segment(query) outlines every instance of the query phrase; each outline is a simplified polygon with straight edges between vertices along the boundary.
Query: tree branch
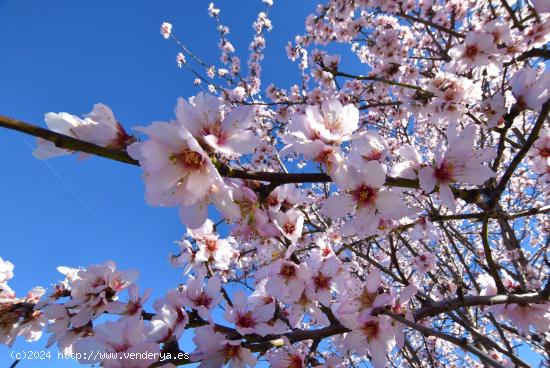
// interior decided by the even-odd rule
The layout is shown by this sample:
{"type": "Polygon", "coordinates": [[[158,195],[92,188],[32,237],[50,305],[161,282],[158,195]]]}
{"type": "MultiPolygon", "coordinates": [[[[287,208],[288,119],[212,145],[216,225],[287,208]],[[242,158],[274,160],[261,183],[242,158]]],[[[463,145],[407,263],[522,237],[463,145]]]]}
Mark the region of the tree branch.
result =
{"type": "Polygon", "coordinates": [[[550,290],[549,286],[538,292],[522,294],[501,294],[489,296],[467,296],[455,298],[450,298],[435,302],[432,303],[417,310],[413,313],[415,322],[427,317],[432,317],[438,314],[465,307],[485,306],[501,304],[508,304],[513,303],[523,305],[531,303],[549,302],[550,290]]]}

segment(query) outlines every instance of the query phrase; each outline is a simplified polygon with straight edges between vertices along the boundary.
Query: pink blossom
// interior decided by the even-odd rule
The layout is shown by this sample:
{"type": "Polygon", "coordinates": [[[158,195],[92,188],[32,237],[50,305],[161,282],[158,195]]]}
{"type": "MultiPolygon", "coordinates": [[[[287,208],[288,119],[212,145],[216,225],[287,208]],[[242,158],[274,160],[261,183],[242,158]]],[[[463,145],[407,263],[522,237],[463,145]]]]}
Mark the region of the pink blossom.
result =
{"type": "Polygon", "coordinates": [[[249,349],[243,348],[238,340],[227,340],[224,335],[216,331],[212,325],[195,328],[195,334],[193,341],[197,347],[191,356],[191,360],[196,362],[200,361],[199,368],[210,368],[221,367],[228,363],[230,368],[238,368],[255,367],[257,362],[256,359],[249,349]]]}
{"type": "Polygon", "coordinates": [[[344,341],[345,348],[354,350],[360,354],[364,354],[369,353],[371,357],[371,362],[375,368],[381,368],[386,366],[386,353],[391,349],[394,342],[393,330],[390,318],[384,315],[378,316],[371,316],[369,312],[365,311],[359,315],[356,321],[352,322],[345,322],[344,325],[352,331],[347,334],[344,341]]]}
{"type": "Polygon", "coordinates": [[[405,144],[398,149],[398,156],[403,160],[392,165],[390,172],[390,176],[395,177],[399,177],[411,179],[416,179],[421,165],[421,158],[415,148],[411,145],[405,144]]]}
{"type": "Polygon", "coordinates": [[[160,32],[163,37],[163,38],[168,39],[171,35],[172,28],[172,24],[168,23],[169,22],[166,22],[162,23],[160,28],[160,32]]]}
{"type": "Polygon", "coordinates": [[[133,158],[138,160],[144,172],[143,177],[146,188],[146,200],[150,205],[165,206],[180,206],[180,217],[183,223],[190,228],[200,227],[207,220],[207,205],[213,201],[226,216],[231,217],[235,216],[236,206],[232,200],[229,189],[222,179],[208,156],[188,130],[181,124],[156,122],[148,127],[135,128],[151,137],[147,141],[134,143],[128,147],[128,152],[133,158]]]}
{"type": "Polygon", "coordinates": [[[438,229],[430,220],[429,222],[428,216],[420,216],[416,222],[411,232],[410,236],[411,240],[416,241],[427,238],[435,242],[439,241],[440,235],[438,229]]]}
{"type": "Polygon", "coordinates": [[[265,287],[267,292],[274,297],[284,303],[292,303],[297,301],[301,296],[305,289],[307,279],[309,275],[309,271],[305,263],[297,264],[288,260],[280,259],[269,266],[270,274],[268,275],[265,287]]]}
{"type": "Polygon", "coordinates": [[[349,160],[352,165],[359,167],[366,162],[374,160],[383,163],[386,161],[388,146],[384,138],[374,131],[369,131],[362,134],[358,134],[353,140],[353,149],[349,156],[349,160]]]}
{"type": "MultiPolygon", "coordinates": [[[[122,126],[116,119],[111,109],[105,105],[101,104],[96,104],[91,112],[83,119],[65,112],[57,113],[45,113],[45,120],[49,129],[55,132],[62,134],[101,146],[116,149],[124,149],[129,144],[133,142],[134,138],[128,135],[122,126]]],[[[37,147],[32,154],[39,159],[47,159],[71,153],[70,151],[56,147],[54,143],[38,137],[37,142],[37,147]]],[[[80,153],[80,158],[87,158],[88,154],[80,153]]]]}
{"type": "Polygon", "coordinates": [[[467,33],[463,43],[456,46],[449,50],[449,56],[455,59],[456,61],[459,72],[472,68],[489,64],[492,56],[498,53],[498,51],[493,36],[489,34],[471,31],[467,33]]]}
{"type": "Polygon", "coordinates": [[[329,321],[325,314],[321,310],[317,301],[313,299],[304,291],[300,297],[295,303],[291,304],[289,308],[285,311],[290,324],[294,328],[298,328],[306,315],[315,323],[322,325],[328,325],[329,321]]]}
{"type": "Polygon", "coordinates": [[[424,167],[419,171],[420,186],[425,192],[430,193],[438,184],[440,197],[443,203],[453,211],[456,209],[456,205],[450,184],[458,182],[476,185],[481,185],[488,179],[497,175],[490,169],[482,164],[488,161],[494,157],[495,153],[494,149],[488,148],[477,150],[473,150],[476,132],[476,128],[473,124],[468,126],[458,135],[455,124],[450,124],[447,131],[447,139],[448,143],[447,147],[442,143],[439,144],[435,153],[435,161],[433,165],[424,167]]]}
{"type": "Polygon", "coordinates": [[[374,269],[368,274],[367,274],[365,282],[363,282],[355,277],[350,277],[345,280],[344,285],[345,288],[339,299],[340,305],[337,313],[346,314],[371,310],[389,304],[390,300],[390,295],[379,290],[382,286],[380,272],[378,269],[374,269]]]}
{"type": "Polygon", "coordinates": [[[14,274],[13,273],[14,265],[10,262],[6,260],[3,260],[0,256],[0,284],[4,283],[12,278],[13,278],[14,274]]]}
{"type": "Polygon", "coordinates": [[[137,285],[133,284],[128,287],[129,299],[127,303],[123,303],[119,301],[111,302],[108,306],[108,312],[121,315],[132,316],[140,316],[143,310],[143,306],[147,301],[153,289],[146,289],[142,297],[141,295],[140,297],[139,288],[137,285]]]}
{"type": "Polygon", "coordinates": [[[272,368],[303,368],[306,366],[304,361],[306,357],[300,350],[292,346],[287,339],[284,346],[278,349],[272,353],[268,355],[268,360],[272,368]]]}
{"type": "Polygon", "coordinates": [[[196,310],[201,318],[208,321],[210,318],[210,311],[221,302],[222,298],[220,291],[221,287],[221,281],[219,276],[214,276],[208,279],[206,287],[203,286],[204,277],[190,278],[190,279],[183,288],[182,293],[182,301],[183,305],[196,310]]]}
{"type": "Polygon", "coordinates": [[[273,221],[283,236],[290,240],[291,242],[296,243],[302,237],[302,233],[304,221],[304,217],[302,213],[293,209],[291,209],[285,212],[277,211],[273,216],[273,221]]]}
{"type": "Polygon", "coordinates": [[[413,269],[414,269],[421,274],[431,271],[435,268],[435,254],[430,252],[421,252],[413,258],[412,263],[413,269]]]}
{"type": "Polygon", "coordinates": [[[224,239],[220,239],[218,234],[214,232],[213,224],[211,220],[207,219],[202,226],[196,229],[188,229],[188,234],[195,239],[199,250],[194,254],[194,262],[211,262],[218,269],[223,270],[227,270],[235,249],[231,246],[232,238],[224,239]]]}
{"type": "Polygon", "coordinates": [[[510,80],[512,92],[518,103],[522,108],[528,108],[534,110],[539,110],[544,102],[548,99],[550,82],[550,73],[544,72],[538,77],[536,70],[529,67],[518,70],[510,80]]]}
{"type": "Polygon", "coordinates": [[[386,168],[377,161],[369,161],[361,167],[361,170],[350,169],[347,176],[339,184],[344,192],[340,195],[333,195],[323,201],[323,210],[326,215],[333,217],[341,217],[351,213],[354,217],[348,222],[344,231],[348,233],[356,232],[360,236],[366,236],[374,234],[379,224],[381,219],[386,219],[399,218],[407,213],[407,208],[403,206],[399,193],[391,190],[380,190],[386,179],[386,168]]]}
{"type": "Polygon", "coordinates": [[[101,362],[104,367],[112,368],[135,367],[147,367],[156,361],[147,353],[160,353],[160,349],[157,344],[146,340],[144,333],[144,325],[143,320],[135,317],[124,317],[115,322],[108,321],[94,327],[94,336],[81,339],[75,345],[75,351],[79,353],[82,358],[79,363],[87,364],[100,363],[97,352],[106,357],[101,362]],[[130,359],[128,353],[142,354],[144,359],[130,359]],[[108,355],[105,353],[113,353],[108,355]]]}
{"type": "Polygon", "coordinates": [[[200,93],[192,98],[190,104],[182,98],[178,99],[178,104],[176,108],[176,114],[178,122],[186,127],[193,136],[200,142],[205,144],[215,151],[230,156],[238,155],[252,152],[261,143],[250,128],[255,116],[255,112],[253,106],[240,106],[232,110],[226,114],[222,105],[221,100],[213,96],[202,93],[200,93]]]}
{"type": "Polygon", "coordinates": [[[270,333],[270,328],[267,322],[270,321],[273,316],[275,309],[275,304],[273,303],[257,306],[249,300],[247,296],[242,291],[238,291],[233,296],[233,306],[227,307],[224,317],[229,323],[234,323],[238,332],[242,334],[247,334],[256,333],[262,336],[264,336],[270,333]]]}
{"type": "Polygon", "coordinates": [[[310,270],[310,276],[307,282],[305,291],[309,299],[318,301],[325,306],[330,306],[332,298],[332,293],[335,288],[340,269],[340,263],[336,257],[332,257],[324,260],[320,260],[312,258],[308,259],[308,266],[310,270]]]}
{"type": "Polygon", "coordinates": [[[305,114],[298,114],[292,117],[289,129],[295,140],[292,147],[306,145],[299,151],[308,157],[309,149],[305,146],[318,140],[328,145],[337,144],[350,139],[352,133],[358,128],[358,111],[356,107],[351,104],[344,106],[337,100],[329,100],[323,102],[320,109],[316,106],[307,106],[305,110],[305,114]]]}
{"type": "Polygon", "coordinates": [[[165,342],[173,338],[178,339],[180,338],[186,326],[189,322],[189,318],[185,310],[184,305],[185,297],[182,291],[177,289],[173,289],[167,292],[165,297],[155,300],[153,306],[156,312],[157,312],[147,327],[147,336],[152,340],[158,342],[165,342]]]}
{"type": "Polygon", "coordinates": [[[110,260],[100,265],[92,265],[87,269],[83,269],[78,271],[74,280],[70,283],[71,299],[63,305],[71,310],[71,324],[75,327],[81,327],[94,320],[109,309],[109,303],[116,300],[117,294],[131,285],[137,278],[137,271],[120,271],[116,269],[115,263],[110,260]]]}

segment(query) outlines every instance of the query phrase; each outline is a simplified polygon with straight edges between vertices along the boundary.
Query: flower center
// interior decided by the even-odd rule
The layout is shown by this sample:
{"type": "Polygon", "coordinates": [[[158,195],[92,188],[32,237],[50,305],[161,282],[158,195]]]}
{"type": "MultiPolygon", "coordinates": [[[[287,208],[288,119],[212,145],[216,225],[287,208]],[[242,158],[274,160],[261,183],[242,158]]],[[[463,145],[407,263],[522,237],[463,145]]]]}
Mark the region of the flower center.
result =
{"type": "Polygon", "coordinates": [[[366,161],[370,161],[374,160],[379,161],[382,157],[382,151],[377,149],[374,149],[372,152],[367,155],[362,155],[363,159],[366,161]]]}
{"type": "Polygon", "coordinates": [[[435,177],[439,183],[448,183],[452,181],[453,177],[453,167],[447,163],[443,162],[440,167],[435,169],[435,177]]]}
{"type": "Polygon", "coordinates": [[[289,368],[300,368],[304,367],[302,357],[298,355],[293,355],[290,357],[290,361],[288,367],[289,368]]]}
{"type": "Polygon", "coordinates": [[[206,127],[202,129],[202,133],[204,136],[213,135],[218,138],[218,144],[222,144],[225,140],[225,137],[222,131],[221,126],[221,122],[217,121],[217,122],[206,127]]]}
{"type": "Polygon", "coordinates": [[[465,48],[465,52],[464,55],[468,58],[473,59],[479,52],[479,50],[477,46],[475,45],[470,45],[465,48]]]}
{"type": "Polygon", "coordinates": [[[296,266],[293,264],[289,263],[282,265],[279,273],[284,279],[288,280],[295,277],[297,273],[296,266]]]}
{"type": "Polygon", "coordinates": [[[316,276],[312,277],[317,290],[322,289],[329,289],[330,285],[331,277],[329,276],[324,275],[323,273],[319,272],[316,276]]]}
{"type": "Polygon", "coordinates": [[[329,119],[325,118],[324,120],[324,124],[327,129],[332,133],[336,132],[340,132],[342,131],[343,123],[342,119],[340,118],[329,119]]]}
{"type": "Polygon", "coordinates": [[[359,208],[368,206],[373,204],[376,197],[377,190],[372,188],[365,185],[363,185],[352,192],[352,195],[359,208]]]}
{"type": "Polygon", "coordinates": [[[359,301],[362,307],[363,308],[367,308],[371,307],[378,293],[370,293],[366,290],[364,290],[364,291],[360,297],[359,296],[359,301]]]}
{"type": "Polygon", "coordinates": [[[212,299],[209,295],[204,292],[202,292],[198,297],[193,300],[195,304],[195,305],[200,306],[209,307],[210,303],[211,303],[212,299]]]}
{"type": "Polygon", "coordinates": [[[250,311],[243,314],[239,314],[237,319],[236,324],[237,325],[244,328],[250,328],[254,327],[256,323],[255,322],[252,316],[252,314],[250,311]]]}
{"type": "Polygon", "coordinates": [[[201,169],[204,164],[204,157],[199,153],[186,148],[180,152],[171,156],[170,159],[174,165],[178,164],[187,169],[196,171],[201,169]]]}
{"type": "Polygon", "coordinates": [[[363,332],[366,336],[368,341],[370,342],[370,340],[377,337],[379,333],[380,330],[379,323],[375,321],[367,321],[363,326],[362,328],[363,332]]]}
{"type": "Polygon", "coordinates": [[[212,254],[215,253],[218,247],[217,246],[217,240],[215,239],[206,239],[205,241],[206,249],[208,252],[212,254]]]}
{"type": "Polygon", "coordinates": [[[283,227],[283,231],[284,230],[286,234],[291,234],[295,231],[296,227],[295,225],[290,223],[286,223],[283,227]]]}
{"type": "Polygon", "coordinates": [[[241,346],[237,345],[226,344],[224,348],[223,347],[223,352],[225,356],[225,363],[229,362],[232,358],[238,355],[240,348],[240,347],[241,346]]]}

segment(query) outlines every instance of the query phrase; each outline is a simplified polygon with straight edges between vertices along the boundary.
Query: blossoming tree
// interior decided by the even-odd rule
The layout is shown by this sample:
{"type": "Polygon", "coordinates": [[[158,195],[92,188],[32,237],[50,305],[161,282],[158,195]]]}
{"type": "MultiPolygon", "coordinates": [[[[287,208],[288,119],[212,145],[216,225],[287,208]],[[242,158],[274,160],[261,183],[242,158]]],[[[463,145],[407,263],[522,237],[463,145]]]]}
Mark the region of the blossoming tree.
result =
{"type": "MultiPolygon", "coordinates": [[[[548,362],[550,319],[549,203],[550,181],[550,73],[545,69],[550,56],[550,2],[543,0],[515,1],[467,0],[330,0],[306,19],[306,32],[287,44],[288,57],[296,62],[302,77],[294,86],[261,86],[261,68],[266,32],[272,29],[267,10],[258,14],[246,68],[242,68],[218,9],[211,3],[207,11],[215,19],[220,37],[221,65],[210,65],[189,50],[164,22],[160,34],[182,48],[176,62],[195,75],[200,94],[177,101],[174,120],[134,128],[134,136],[120,124],[109,107],[98,103],[83,119],[68,113],[46,113],[47,129],[0,115],[0,126],[39,137],[34,155],[41,160],[74,153],[84,157],[94,155],[139,167],[143,173],[146,203],[161,207],[176,207],[187,232],[170,261],[183,269],[185,282],[174,280],[174,289],[148,305],[150,290],[139,291],[136,271],[119,270],[113,260],[83,268],[58,267],[63,279],[51,291],[38,287],[19,297],[8,287],[15,266],[0,257],[0,343],[10,345],[19,337],[32,342],[47,333],[47,344],[67,353],[111,352],[81,362],[109,367],[170,367],[198,361],[200,367],[252,367],[264,360],[274,367],[349,367],[365,361],[374,366],[460,366],[529,367],[524,355],[548,362]],[[340,66],[341,56],[326,51],[331,43],[345,44],[364,66],[363,74],[352,74],[340,66]],[[178,357],[178,341],[186,329],[193,329],[196,348],[189,360],[178,357]],[[125,353],[161,353],[170,358],[161,360],[158,354],[131,361],[125,353]]],[[[268,10],[273,1],[263,0],[268,10]]]]}

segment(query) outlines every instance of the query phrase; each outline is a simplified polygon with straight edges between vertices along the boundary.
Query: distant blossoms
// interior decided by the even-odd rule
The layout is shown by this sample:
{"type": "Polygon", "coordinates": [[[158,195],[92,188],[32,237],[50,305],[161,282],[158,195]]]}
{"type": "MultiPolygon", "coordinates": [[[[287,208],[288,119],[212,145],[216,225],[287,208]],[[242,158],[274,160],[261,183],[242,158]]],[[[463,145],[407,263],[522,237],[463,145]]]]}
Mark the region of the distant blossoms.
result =
{"type": "Polygon", "coordinates": [[[171,24],[167,22],[162,23],[162,24],[160,28],[160,32],[163,37],[163,38],[167,39],[170,37],[172,29],[172,24],[171,24]]]}

